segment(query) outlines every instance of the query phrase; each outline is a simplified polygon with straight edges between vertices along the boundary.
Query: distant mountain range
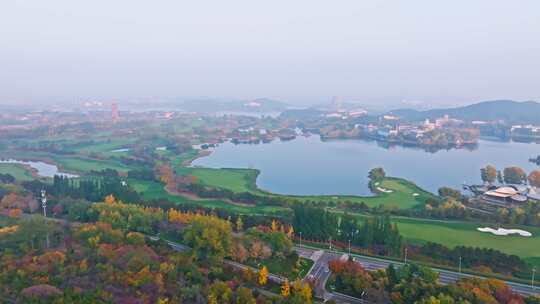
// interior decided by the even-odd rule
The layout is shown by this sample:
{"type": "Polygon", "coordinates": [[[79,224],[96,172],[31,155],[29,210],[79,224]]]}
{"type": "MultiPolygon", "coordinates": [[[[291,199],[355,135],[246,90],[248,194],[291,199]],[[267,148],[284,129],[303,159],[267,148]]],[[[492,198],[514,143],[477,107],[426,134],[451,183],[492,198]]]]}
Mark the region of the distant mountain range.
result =
{"type": "Polygon", "coordinates": [[[507,123],[534,124],[540,124],[540,103],[532,101],[519,102],[510,100],[496,100],[492,101],[487,101],[461,107],[441,109],[436,109],[421,111],[410,109],[401,109],[390,111],[388,114],[397,116],[407,121],[419,121],[427,119],[433,119],[448,115],[452,118],[460,119],[466,121],[495,121],[500,120],[507,123]]]}

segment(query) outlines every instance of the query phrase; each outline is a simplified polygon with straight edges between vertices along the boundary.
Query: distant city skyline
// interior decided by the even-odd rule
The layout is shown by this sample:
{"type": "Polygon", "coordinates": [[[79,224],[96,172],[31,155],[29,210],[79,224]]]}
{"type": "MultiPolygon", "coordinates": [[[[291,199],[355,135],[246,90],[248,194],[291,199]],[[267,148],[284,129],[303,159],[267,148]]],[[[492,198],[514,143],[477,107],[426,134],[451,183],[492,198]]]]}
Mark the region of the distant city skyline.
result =
{"type": "Polygon", "coordinates": [[[266,3],[238,0],[222,2],[200,1],[108,1],[76,2],[65,0],[44,1],[3,1],[0,5],[0,104],[53,103],[75,103],[87,100],[134,100],[162,101],[200,98],[246,100],[262,97],[278,100],[294,105],[308,105],[328,102],[336,95],[347,101],[386,108],[408,105],[412,107],[464,105],[481,101],[503,99],[540,101],[540,2],[535,0],[515,2],[496,0],[438,2],[423,0],[396,2],[364,1],[274,1],[266,3]]]}

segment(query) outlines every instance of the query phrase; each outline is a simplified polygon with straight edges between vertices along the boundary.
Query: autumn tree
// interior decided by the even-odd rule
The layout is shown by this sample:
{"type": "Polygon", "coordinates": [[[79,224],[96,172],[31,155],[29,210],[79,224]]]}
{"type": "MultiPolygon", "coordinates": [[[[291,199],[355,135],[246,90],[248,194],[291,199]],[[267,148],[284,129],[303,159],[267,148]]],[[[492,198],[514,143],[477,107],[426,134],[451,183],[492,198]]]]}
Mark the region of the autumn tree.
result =
{"type": "Polygon", "coordinates": [[[272,220],[271,224],[271,228],[272,232],[277,232],[279,229],[279,224],[275,219],[273,220],[272,220]]]}
{"type": "Polygon", "coordinates": [[[285,280],[281,286],[281,295],[284,297],[288,297],[290,295],[291,291],[291,287],[289,282],[288,279],[285,279],[285,280]]]}
{"type": "Polygon", "coordinates": [[[304,303],[308,303],[306,304],[312,303],[312,290],[309,284],[308,283],[304,283],[301,291],[301,295],[304,301],[304,303]]]}
{"type": "Polygon", "coordinates": [[[236,291],[236,304],[255,304],[256,300],[253,295],[252,291],[248,288],[244,287],[239,287],[236,291]]]}
{"type": "Polygon", "coordinates": [[[505,183],[512,184],[521,184],[527,180],[527,176],[525,172],[522,168],[518,167],[508,167],[504,169],[504,179],[505,183]]]}
{"type": "Polygon", "coordinates": [[[269,274],[268,270],[266,266],[264,266],[260,269],[259,273],[258,280],[259,285],[263,286],[267,284],[268,278],[268,274],[269,274]]]}
{"type": "Polygon", "coordinates": [[[497,174],[498,174],[497,170],[494,166],[488,165],[486,167],[481,169],[481,178],[483,182],[491,184],[497,179],[497,174]]]}
{"type": "Polygon", "coordinates": [[[209,291],[209,299],[215,299],[219,304],[231,303],[232,299],[232,291],[230,287],[224,282],[220,281],[217,281],[210,286],[209,291]]]}
{"type": "Polygon", "coordinates": [[[224,257],[230,254],[232,242],[232,230],[230,222],[218,218],[214,216],[197,216],[191,221],[191,225],[184,231],[183,237],[186,244],[193,248],[193,251],[196,259],[200,261],[207,261],[213,264],[221,263],[224,257]]]}
{"type": "Polygon", "coordinates": [[[287,232],[287,235],[291,240],[294,236],[294,229],[292,225],[290,226],[289,227],[289,228],[287,232]]]}
{"type": "Polygon", "coordinates": [[[236,221],[236,230],[237,232],[241,232],[243,229],[244,224],[241,216],[238,216],[237,220],[236,221]]]}
{"type": "Polygon", "coordinates": [[[540,171],[536,170],[534,170],[529,174],[528,179],[530,185],[536,187],[540,187],[540,171]]]}
{"type": "Polygon", "coordinates": [[[115,195],[110,194],[105,197],[104,202],[107,204],[114,204],[116,201],[115,197],[113,196],[115,195]]]}

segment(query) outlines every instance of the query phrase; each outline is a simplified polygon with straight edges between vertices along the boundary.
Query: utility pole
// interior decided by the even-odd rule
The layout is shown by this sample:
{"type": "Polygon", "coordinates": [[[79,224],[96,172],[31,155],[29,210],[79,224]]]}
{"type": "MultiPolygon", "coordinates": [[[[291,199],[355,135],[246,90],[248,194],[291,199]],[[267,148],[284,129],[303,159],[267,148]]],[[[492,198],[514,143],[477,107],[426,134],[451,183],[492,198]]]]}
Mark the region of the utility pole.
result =
{"type": "Polygon", "coordinates": [[[407,264],[407,251],[408,251],[407,247],[405,247],[404,256],[404,264],[407,264]]]}
{"type": "Polygon", "coordinates": [[[349,238],[348,243],[348,252],[350,258],[351,252],[351,241],[349,238]]]}
{"type": "Polygon", "coordinates": [[[46,217],[47,215],[46,209],[47,207],[47,203],[46,192],[43,188],[41,191],[41,199],[43,211],[43,216],[46,217]]]}
{"type": "MultiPolygon", "coordinates": [[[[43,211],[43,215],[46,219],[47,216],[47,211],[46,213],[47,204],[46,191],[47,190],[43,189],[41,191],[41,199],[43,211]]],[[[49,235],[47,232],[46,237],[46,245],[48,249],[50,246],[49,235]]]]}
{"type": "Polygon", "coordinates": [[[462,268],[462,258],[460,255],[459,260],[459,272],[461,276],[462,268]]]}
{"type": "Polygon", "coordinates": [[[300,238],[300,246],[302,246],[302,232],[299,232],[300,238]]]}

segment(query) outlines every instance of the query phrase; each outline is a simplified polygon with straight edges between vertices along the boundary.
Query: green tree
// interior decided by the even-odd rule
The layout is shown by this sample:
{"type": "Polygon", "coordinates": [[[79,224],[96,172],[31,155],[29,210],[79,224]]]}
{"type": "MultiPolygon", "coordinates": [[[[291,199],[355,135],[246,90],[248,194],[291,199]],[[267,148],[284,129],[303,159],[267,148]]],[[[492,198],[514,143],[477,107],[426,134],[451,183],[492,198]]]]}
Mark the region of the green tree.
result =
{"type": "Polygon", "coordinates": [[[504,179],[500,170],[499,172],[498,170],[497,175],[497,179],[498,183],[502,184],[504,181],[504,179]]]}
{"type": "Polygon", "coordinates": [[[368,176],[371,181],[378,181],[386,177],[386,174],[383,168],[378,167],[370,170],[368,176]]]}

